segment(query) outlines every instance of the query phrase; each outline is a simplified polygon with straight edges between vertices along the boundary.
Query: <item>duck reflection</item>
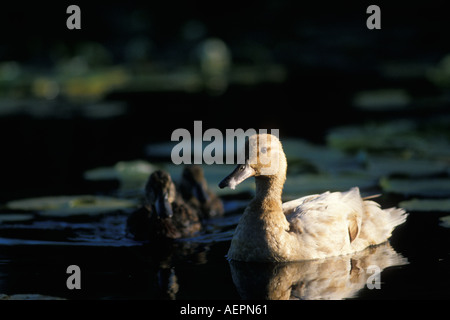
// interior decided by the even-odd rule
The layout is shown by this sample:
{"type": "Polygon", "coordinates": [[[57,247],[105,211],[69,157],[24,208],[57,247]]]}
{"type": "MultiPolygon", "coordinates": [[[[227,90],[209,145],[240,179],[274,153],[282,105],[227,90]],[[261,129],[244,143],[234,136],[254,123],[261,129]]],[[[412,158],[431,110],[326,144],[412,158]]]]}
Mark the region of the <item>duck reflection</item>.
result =
{"type": "Polygon", "coordinates": [[[282,263],[252,263],[229,260],[233,281],[242,299],[258,299],[285,300],[289,299],[314,300],[324,299],[337,300],[354,297],[368,283],[372,285],[371,281],[376,275],[373,271],[381,272],[387,267],[404,265],[408,263],[407,259],[395,252],[388,242],[369,248],[352,255],[341,256],[324,259],[282,263]]]}

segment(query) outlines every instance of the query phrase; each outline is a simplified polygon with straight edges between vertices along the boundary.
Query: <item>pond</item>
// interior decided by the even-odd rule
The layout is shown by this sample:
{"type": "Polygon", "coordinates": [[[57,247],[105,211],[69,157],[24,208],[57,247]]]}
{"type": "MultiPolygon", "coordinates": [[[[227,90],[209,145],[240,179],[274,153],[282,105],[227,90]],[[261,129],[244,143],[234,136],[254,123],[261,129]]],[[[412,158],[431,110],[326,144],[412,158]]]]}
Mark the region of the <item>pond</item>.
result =
{"type": "Polygon", "coordinates": [[[82,30],[66,29],[66,5],[42,7],[40,2],[24,11],[22,4],[8,3],[0,12],[5,33],[0,50],[0,299],[183,300],[302,299],[450,299],[450,44],[447,33],[435,30],[449,30],[448,10],[427,2],[381,5],[382,29],[367,30],[367,5],[343,5],[339,2],[293,4],[270,0],[237,10],[232,4],[221,7],[181,2],[148,1],[144,6],[128,3],[124,5],[81,4],[82,30]],[[199,235],[167,243],[136,241],[127,236],[126,220],[142,204],[143,188],[150,174],[157,169],[166,169],[177,182],[184,166],[175,164],[170,154],[177,142],[172,139],[175,130],[187,131],[195,138],[195,123],[201,123],[203,133],[210,129],[224,133],[229,129],[278,129],[288,163],[283,202],[327,191],[345,191],[357,185],[363,197],[381,194],[375,199],[383,208],[402,207],[410,214],[405,223],[396,228],[388,242],[351,255],[320,260],[274,264],[240,263],[227,260],[227,253],[241,214],[256,190],[252,178],[231,190],[218,189],[218,183],[234,168],[229,164],[202,164],[209,188],[223,200],[226,215],[206,221],[199,235]],[[67,273],[69,266],[79,266],[80,274],[67,273]],[[69,289],[67,283],[79,281],[80,289],[69,289]]]}
{"type": "Polygon", "coordinates": [[[353,255],[319,260],[274,264],[229,262],[226,257],[233,231],[240,214],[235,214],[209,222],[208,233],[194,238],[175,242],[169,248],[159,244],[137,243],[125,237],[126,212],[108,213],[97,219],[79,216],[74,222],[61,219],[37,219],[32,221],[3,225],[0,231],[0,285],[3,292],[13,296],[23,293],[70,299],[302,299],[359,299],[448,298],[450,282],[446,276],[450,266],[448,244],[449,230],[444,227],[439,214],[431,212],[411,214],[406,223],[396,230],[390,242],[353,255]],[[81,290],[69,290],[66,285],[67,267],[74,264],[81,268],[81,290]],[[380,272],[376,283],[374,277],[375,271],[380,272]],[[370,271],[373,266],[380,269],[370,271]]]}
{"type": "MultiPolygon", "coordinates": [[[[3,299],[25,299],[52,298],[75,299],[175,299],[179,300],[292,299],[429,299],[449,297],[450,281],[447,276],[450,265],[449,237],[448,166],[445,149],[432,157],[420,157],[402,162],[404,144],[396,145],[394,153],[386,141],[383,146],[388,152],[382,150],[353,153],[329,144],[315,144],[302,139],[286,137],[283,141],[289,165],[287,180],[283,193],[284,200],[327,190],[345,190],[356,185],[360,187],[363,196],[382,193],[376,200],[384,207],[403,206],[410,214],[406,222],[395,229],[389,242],[365,250],[352,255],[317,260],[286,263],[243,263],[227,260],[226,256],[234,230],[244,209],[254,192],[253,181],[245,182],[234,190],[219,190],[216,183],[232,169],[229,165],[202,165],[210,188],[224,200],[225,216],[207,220],[202,231],[196,236],[167,243],[134,241],[126,233],[126,219],[142,202],[142,188],[150,173],[160,167],[169,171],[175,180],[180,177],[182,168],[162,159],[169,157],[172,143],[150,143],[144,148],[149,159],[158,157],[158,161],[150,162],[146,160],[121,161],[111,166],[92,168],[84,172],[83,179],[97,195],[63,195],[35,197],[6,201],[0,213],[0,290],[3,299]],[[72,275],[66,271],[71,264],[78,266],[81,272],[80,281],[81,289],[68,289],[67,280],[72,275]]],[[[341,129],[329,132],[336,143],[341,129]]],[[[410,152],[422,152],[408,146],[410,152]]]]}

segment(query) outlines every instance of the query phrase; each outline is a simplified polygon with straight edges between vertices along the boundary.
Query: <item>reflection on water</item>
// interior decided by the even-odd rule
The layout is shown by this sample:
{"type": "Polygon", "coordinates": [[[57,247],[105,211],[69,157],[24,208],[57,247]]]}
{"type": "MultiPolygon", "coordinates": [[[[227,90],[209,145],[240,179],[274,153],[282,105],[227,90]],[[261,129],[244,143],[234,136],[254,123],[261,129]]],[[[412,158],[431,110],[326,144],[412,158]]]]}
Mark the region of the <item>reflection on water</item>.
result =
{"type": "Polygon", "coordinates": [[[370,288],[377,288],[380,284],[378,280],[382,279],[380,272],[389,267],[403,265],[408,263],[407,259],[396,253],[389,243],[385,243],[378,246],[369,248],[355,254],[324,259],[284,263],[254,263],[230,261],[231,272],[234,283],[240,295],[244,299],[294,300],[298,299],[305,300],[330,299],[335,300],[355,297],[360,290],[366,285],[370,288]]]}

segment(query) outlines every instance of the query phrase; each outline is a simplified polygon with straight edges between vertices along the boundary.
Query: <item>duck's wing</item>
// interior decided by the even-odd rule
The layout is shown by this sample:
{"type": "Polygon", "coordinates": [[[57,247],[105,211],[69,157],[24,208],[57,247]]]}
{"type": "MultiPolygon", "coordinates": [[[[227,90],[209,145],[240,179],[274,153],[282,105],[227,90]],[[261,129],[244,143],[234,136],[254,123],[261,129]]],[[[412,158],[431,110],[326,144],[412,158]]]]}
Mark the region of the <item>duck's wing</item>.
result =
{"type": "Polygon", "coordinates": [[[304,197],[283,204],[283,209],[290,224],[291,230],[300,234],[308,234],[312,237],[323,238],[324,240],[329,238],[339,242],[346,241],[352,242],[357,238],[360,233],[363,213],[363,201],[360,195],[358,188],[353,188],[346,192],[326,192],[321,194],[304,197]]]}
{"type": "MultiPolygon", "coordinates": [[[[305,196],[300,198],[285,202],[282,205],[283,213],[287,216],[288,216],[296,211],[298,207],[302,205],[304,203],[315,199],[320,196],[322,195],[320,194],[313,194],[315,195],[311,195],[305,196]]],[[[329,192],[324,193],[329,195],[329,192]]]]}

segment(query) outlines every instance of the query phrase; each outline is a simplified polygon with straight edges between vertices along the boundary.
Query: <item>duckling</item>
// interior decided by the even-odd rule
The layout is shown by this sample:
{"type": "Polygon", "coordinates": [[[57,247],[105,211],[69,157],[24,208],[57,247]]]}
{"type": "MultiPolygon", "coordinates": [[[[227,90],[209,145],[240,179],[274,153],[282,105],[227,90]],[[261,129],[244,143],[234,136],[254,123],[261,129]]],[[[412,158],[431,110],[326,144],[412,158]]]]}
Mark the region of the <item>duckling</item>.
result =
{"type": "Polygon", "coordinates": [[[145,187],[145,192],[144,203],[142,207],[130,215],[127,221],[127,231],[133,235],[135,240],[151,240],[164,238],[169,239],[173,239],[192,236],[201,229],[201,224],[197,214],[186,204],[176,192],[176,189],[170,175],[166,172],[161,170],[157,170],[150,175],[145,187]]]}
{"type": "Polygon", "coordinates": [[[221,199],[210,190],[206,181],[202,167],[198,165],[186,165],[184,168],[179,186],[180,193],[185,201],[194,209],[198,212],[200,217],[204,219],[222,216],[224,213],[224,208],[221,199]]]}
{"type": "Polygon", "coordinates": [[[407,215],[402,208],[381,209],[379,203],[361,198],[358,187],[353,188],[346,192],[326,192],[321,194],[308,196],[282,204],[282,189],[286,179],[287,161],[280,141],[276,136],[269,134],[252,135],[246,143],[245,163],[237,166],[234,171],[219,183],[220,188],[229,187],[233,189],[240,183],[250,177],[255,177],[256,194],[243,213],[233,236],[228,254],[229,259],[241,261],[265,261],[276,262],[318,259],[361,251],[367,247],[387,241],[395,227],[405,222],[407,215]]]}

